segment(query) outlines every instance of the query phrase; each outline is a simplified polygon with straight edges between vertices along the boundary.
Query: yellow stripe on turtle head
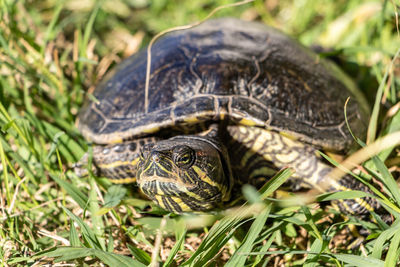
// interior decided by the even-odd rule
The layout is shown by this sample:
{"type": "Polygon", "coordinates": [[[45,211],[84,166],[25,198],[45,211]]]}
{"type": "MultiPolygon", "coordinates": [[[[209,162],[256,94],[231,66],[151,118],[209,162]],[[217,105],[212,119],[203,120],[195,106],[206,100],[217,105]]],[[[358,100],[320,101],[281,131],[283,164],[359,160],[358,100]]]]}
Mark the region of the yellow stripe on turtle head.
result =
{"type": "MultiPolygon", "coordinates": [[[[172,196],[170,197],[171,201],[174,201],[182,210],[183,211],[191,211],[192,209],[183,202],[181,198],[172,196]]],[[[172,204],[171,202],[171,206],[174,207],[172,204]]]]}
{"type": "Polygon", "coordinates": [[[156,200],[157,204],[165,209],[162,198],[162,196],[158,195],[154,195],[154,197],[156,200]]]}
{"type": "Polygon", "coordinates": [[[210,185],[219,188],[222,192],[223,197],[224,195],[223,201],[225,201],[230,197],[228,193],[228,190],[224,184],[221,184],[215,181],[211,180],[209,176],[202,170],[198,167],[196,166],[192,166],[193,169],[201,180],[204,182],[208,183],[210,185]]]}
{"type": "Polygon", "coordinates": [[[217,182],[211,180],[206,173],[197,166],[192,166],[193,169],[196,173],[200,179],[201,180],[209,184],[218,188],[222,187],[221,186],[220,184],[216,183],[217,182]]]}

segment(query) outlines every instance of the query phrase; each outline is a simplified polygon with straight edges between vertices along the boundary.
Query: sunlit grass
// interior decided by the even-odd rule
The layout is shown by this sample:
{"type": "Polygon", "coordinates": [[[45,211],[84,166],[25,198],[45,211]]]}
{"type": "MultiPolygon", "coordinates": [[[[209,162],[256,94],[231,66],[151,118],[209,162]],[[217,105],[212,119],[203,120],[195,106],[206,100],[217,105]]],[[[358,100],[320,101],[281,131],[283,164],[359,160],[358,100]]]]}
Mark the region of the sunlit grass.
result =
{"type": "MultiPolygon", "coordinates": [[[[246,209],[235,208],[198,215],[170,215],[152,206],[152,215],[140,213],[150,204],[134,190],[113,186],[106,179],[93,177],[78,178],[71,167],[87,151],[88,145],[75,127],[76,116],[83,102],[106,72],[122,59],[144,47],[154,35],[168,28],[187,24],[204,19],[215,7],[235,2],[226,0],[214,1],[96,1],[92,0],[66,1],[20,1],[2,0],[0,4],[0,143],[1,181],[0,200],[0,260],[2,265],[43,263],[61,261],[83,265],[95,265],[99,261],[109,265],[130,266],[148,265],[160,261],[166,266],[184,264],[195,266],[211,264],[237,266],[245,263],[249,266],[268,266],[281,264],[307,266],[331,265],[394,266],[398,263],[400,248],[399,221],[387,226],[379,222],[364,221],[351,216],[345,221],[338,211],[313,204],[305,206],[284,203],[269,196],[271,190],[286,178],[284,173],[276,178],[267,191],[259,193],[249,188],[244,193],[250,203],[246,209]],[[356,247],[348,246],[356,239],[347,231],[350,224],[361,225],[369,231],[369,237],[356,247]]],[[[365,162],[360,175],[368,184],[371,177],[383,185],[384,192],[376,192],[378,197],[397,218],[400,205],[400,192],[396,179],[399,175],[400,156],[398,134],[400,130],[399,100],[400,96],[400,62],[394,56],[400,46],[400,38],[397,32],[395,7],[391,1],[305,1],[256,1],[251,4],[219,11],[215,16],[232,16],[250,20],[258,20],[281,29],[308,46],[320,44],[352,78],[367,97],[373,114],[369,127],[367,146],[356,162],[365,162]],[[374,140],[385,140],[390,144],[384,148],[375,145],[374,140]]],[[[355,197],[356,193],[346,193],[345,197],[355,197]]],[[[329,198],[343,197],[339,192],[329,198]]],[[[328,198],[320,195],[319,200],[328,198]]]]}

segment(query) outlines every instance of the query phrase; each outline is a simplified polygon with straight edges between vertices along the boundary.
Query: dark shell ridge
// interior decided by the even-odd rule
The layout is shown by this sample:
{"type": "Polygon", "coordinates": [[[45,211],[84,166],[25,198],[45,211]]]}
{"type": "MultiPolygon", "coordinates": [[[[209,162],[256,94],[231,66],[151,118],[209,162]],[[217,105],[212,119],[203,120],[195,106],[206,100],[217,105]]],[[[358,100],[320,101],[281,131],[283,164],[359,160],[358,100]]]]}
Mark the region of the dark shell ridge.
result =
{"type": "Polygon", "coordinates": [[[93,93],[98,102],[87,101],[79,116],[79,127],[85,137],[97,143],[106,144],[143,135],[179,123],[189,117],[200,116],[206,120],[217,120],[222,113],[237,123],[242,118],[254,121],[257,125],[289,133],[307,142],[339,150],[345,148],[352,139],[345,124],[343,109],[346,99],[350,96],[352,100],[348,103],[347,112],[350,125],[356,135],[362,135],[365,128],[362,122],[367,113],[363,99],[347,77],[330,63],[322,59],[287,36],[267,26],[257,23],[225,18],[208,21],[194,28],[169,34],[156,42],[152,49],[152,58],[148,114],[144,108],[146,65],[146,51],[144,50],[132,56],[119,65],[109,79],[101,83],[93,93]]]}

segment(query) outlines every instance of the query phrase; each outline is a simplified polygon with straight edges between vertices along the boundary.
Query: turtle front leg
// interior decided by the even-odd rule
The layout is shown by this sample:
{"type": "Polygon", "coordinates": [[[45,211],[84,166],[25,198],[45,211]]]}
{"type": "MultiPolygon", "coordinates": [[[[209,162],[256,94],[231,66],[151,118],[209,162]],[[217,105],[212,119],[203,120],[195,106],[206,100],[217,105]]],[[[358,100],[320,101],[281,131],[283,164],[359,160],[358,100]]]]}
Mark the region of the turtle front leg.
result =
{"type": "MultiPolygon", "coordinates": [[[[104,146],[99,145],[93,146],[93,157],[92,159],[93,169],[96,175],[107,177],[114,183],[123,184],[136,182],[137,162],[138,164],[140,153],[140,149],[147,144],[153,143],[159,140],[154,137],[147,137],[121,143],[112,144],[104,146]]],[[[73,167],[78,176],[83,176],[88,173],[87,166],[89,156],[87,152],[78,163],[73,167]]]]}
{"type": "MultiPolygon", "coordinates": [[[[283,134],[255,127],[235,126],[229,126],[228,130],[232,137],[231,151],[231,156],[234,160],[232,165],[248,171],[245,173],[248,178],[249,183],[263,176],[266,178],[271,177],[271,168],[267,167],[272,164],[277,170],[286,167],[292,167],[295,171],[291,178],[294,190],[302,188],[313,188],[323,192],[330,192],[352,190],[357,190],[372,193],[369,188],[348,174],[338,181],[328,176],[333,168],[324,162],[319,155],[317,149],[313,146],[283,135],[283,134]]],[[[363,217],[369,215],[370,210],[382,214],[380,204],[375,198],[365,197],[366,198],[345,199],[341,199],[334,202],[342,212],[363,217]]]]}

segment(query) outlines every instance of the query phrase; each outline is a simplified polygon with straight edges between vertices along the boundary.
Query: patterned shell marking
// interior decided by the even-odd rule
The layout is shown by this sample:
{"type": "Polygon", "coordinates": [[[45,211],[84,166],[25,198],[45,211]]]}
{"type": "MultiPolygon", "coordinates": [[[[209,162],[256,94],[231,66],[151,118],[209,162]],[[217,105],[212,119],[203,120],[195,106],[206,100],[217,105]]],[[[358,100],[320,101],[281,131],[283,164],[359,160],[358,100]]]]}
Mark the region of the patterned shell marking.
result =
{"type": "Polygon", "coordinates": [[[359,137],[364,131],[363,121],[367,113],[363,99],[348,79],[330,63],[320,58],[287,36],[262,24],[225,18],[208,21],[194,28],[169,34],[156,42],[152,49],[152,59],[149,92],[149,111],[145,113],[144,106],[146,67],[147,56],[144,50],[128,58],[116,68],[111,77],[103,82],[95,89],[94,96],[99,102],[87,101],[79,116],[79,127],[86,138],[100,144],[106,144],[148,134],[169,126],[193,120],[217,120],[228,117],[233,123],[252,124],[291,134],[304,141],[330,149],[339,150],[345,149],[352,140],[345,124],[343,109],[347,96],[352,98],[347,107],[348,118],[352,129],[359,137]]]}

